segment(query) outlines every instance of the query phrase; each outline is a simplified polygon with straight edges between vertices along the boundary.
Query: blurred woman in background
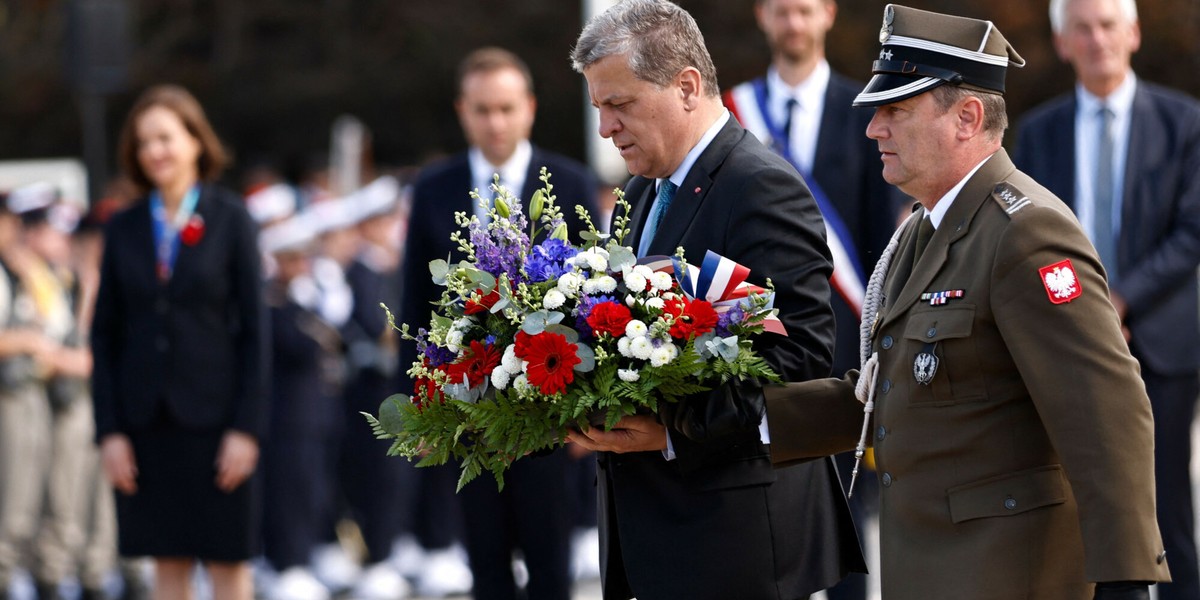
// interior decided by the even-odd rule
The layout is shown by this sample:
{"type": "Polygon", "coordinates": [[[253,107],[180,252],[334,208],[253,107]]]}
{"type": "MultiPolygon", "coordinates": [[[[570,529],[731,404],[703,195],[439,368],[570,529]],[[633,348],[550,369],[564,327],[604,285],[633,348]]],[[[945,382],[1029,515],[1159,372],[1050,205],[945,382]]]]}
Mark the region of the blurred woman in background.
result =
{"type": "Polygon", "coordinates": [[[145,197],[108,222],[91,339],[94,356],[93,391],[97,432],[104,468],[116,491],[121,555],[155,557],[155,598],[189,599],[191,570],[201,560],[212,579],[214,598],[250,600],[253,586],[248,560],[257,553],[259,486],[254,475],[267,414],[266,387],[268,343],[255,226],[237,195],[213,184],[228,159],[196,98],[176,85],[149,88],[133,105],[121,133],[118,151],[123,170],[145,197]]]}

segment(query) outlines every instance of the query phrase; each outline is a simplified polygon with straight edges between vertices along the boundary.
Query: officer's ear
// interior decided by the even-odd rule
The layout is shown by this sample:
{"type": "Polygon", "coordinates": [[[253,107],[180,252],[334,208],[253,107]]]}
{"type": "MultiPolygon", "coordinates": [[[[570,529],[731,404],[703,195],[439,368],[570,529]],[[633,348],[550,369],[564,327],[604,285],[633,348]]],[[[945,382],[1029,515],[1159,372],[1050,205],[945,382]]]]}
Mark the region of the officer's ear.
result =
{"type": "Polygon", "coordinates": [[[984,119],[985,109],[982,101],[976,95],[967,95],[957,103],[954,108],[956,119],[956,138],[961,141],[969,140],[981,134],[984,129],[984,119]]]}

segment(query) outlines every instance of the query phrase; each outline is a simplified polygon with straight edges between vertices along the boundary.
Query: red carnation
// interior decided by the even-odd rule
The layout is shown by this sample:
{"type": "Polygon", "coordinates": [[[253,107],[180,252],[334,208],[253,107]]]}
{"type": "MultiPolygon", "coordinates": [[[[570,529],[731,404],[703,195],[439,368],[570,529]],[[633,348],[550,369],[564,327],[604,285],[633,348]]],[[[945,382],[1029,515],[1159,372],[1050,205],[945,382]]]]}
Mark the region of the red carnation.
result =
{"type": "Polygon", "coordinates": [[[472,296],[466,300],[464,308],[464,314],[471,315],[491,310],[494,305],[499,301],[500,297],[499,293],[497,289],[493,289],[493,291],[486,295],[482,295],[482,290],[477,290],[472,296]]]}
{"type": "Polygon", "coordinates": [[[603,302],[594,306],[586,320],[587,324],[597,333],[607,333],[614,337],[622,336],[628,323],[632,320],[631,312],[625,305],[614,302],[603,302]]]}
{"type": "Polygon", "coordinates": [[[199,214],[193,214],[180,232],[180,240],[186,245],[193,246],[200,242],[204,235],[205,231],[204,219],[199,214]]]}
{"type": "Polygon", "coordinates": [[[454,384],[462,384],[465,375],[469,388],[473,388],[483,383],[485,379],[501,361],[502,354],[494,345],[482,343],[478,341],[472,341],[468,350],[459,361],[450,365],[447,370],[450,382],[454,384]]]}
{"type": "Polygon", "coordinates": [[[529,382],[538,387],[543,394],[552,395],[563,391],[574,379],[574,366],[581,362],[576,354],[577,345],[568,343],[563,335],[549,332],[544,332],[534,336],[527,336],[523,339],[518,335],[517,348],[518,356],[524,355],[524,359],[528,361],[526,373],[529,382]]]}
{"type": "Polygon", "coordinates": [[[709,302],[702,300],[696,300],[688,301],[682,298],[674,302],[669,302],[664,308],[664,312],[674,315],[675,320],[671,327],[669,332],[672,337],[679,339],[686,339],[714,330],[719,317],[709,302]]]}

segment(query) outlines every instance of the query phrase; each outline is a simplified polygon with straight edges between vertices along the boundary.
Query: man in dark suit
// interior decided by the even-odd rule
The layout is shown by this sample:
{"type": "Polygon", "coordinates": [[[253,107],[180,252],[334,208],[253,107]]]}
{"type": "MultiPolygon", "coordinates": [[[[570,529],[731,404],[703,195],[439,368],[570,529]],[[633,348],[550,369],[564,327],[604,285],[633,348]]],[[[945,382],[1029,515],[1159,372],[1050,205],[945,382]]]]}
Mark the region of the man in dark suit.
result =
{"type": "Polygon", "coordinates": [[[1071,206],[1097,249],[1108,274],[1113,305],[1117,309],[1133,355],[1139,361],[1155,418],[1155,466],[1158,518],[1171,568],[1172,582],[1159,585],[1160,599],[1200,598],[1190,469],[1192,425],[1200,386],[1200,327],[1197,268],[1200,263],[1200,103],[1191,97],[1138,79],[1130,68],[1130,58],[1141,42],[1134,0],[1054,0],[1049,7],[1058,55],[1073,66],[1077,76],[1075,90],[1032,111],[1021,124],[1015,156],[1017,164],[1071,206]]]}
{"type": "MultiPolygon", "coordinates": [[[[775,282],[775,305],[789,335],[758,339],[757,348],[783,378],[794,382],[828,375],[833,348],[833,315],[829,305],[831,267],[819,209],[795,169],[738,125],[721,103],[713,65],[695,21],[679,7],[663,0],[631,0],[619,4],[587,23],[573,53],[574,67],[586,77],[592,102],[599,110],[600,135],[613,140],[634,177],[626,187],[626,197],[633,203],[631,231],[625,241],[642,255],[671,254],[680,246],[695,261],[710,249],[751,269],[753,278],[775,282]]],[[[610,432],[596,428],[572,434],[572,440],[601,452],[599,459],[602,582],[606,599],[796,599],[835,584],[849,571],[865,568],[831,459],[824,459],[773,471],[761,406],[737,405],[736,411],[747,416],[726,430],[691,440],[682,432],[709,399],[707,393],[679,406],[665,406],[660,414],[626,417],[610,432]]]]}
{"type": "MultiPolygon", "coordinates": [[[[872,111],[851,105],[862,84],[832,71],[826,59],[825,39],[835,22],[838,6],[836,0],[755,0],[755,17],[771,51],[772,61],[765,76],[738,85],[723,93],[724,103],[745,128],[795,166],[805,179],[821,210],[834,263],[832,303],[836,322],[833,374],[839,376],[859,366],[858,335],[866,279],[895,228],[899,217],[908,208],[901,193],[882,179],[875,144],[864,135],[872,111]]],[[[868,515],[878,509],[874,477],[858,478],[858,489],[849,501],[861,538],[868,515]]],[[[866,575],[853,574],[828,593],[832,600],[866,599],[866,575]]],[[[848,487],[854,459],[850,452],[835,456],[843,484],[848,487]]]]}
{"type": "MultiPolygon", "coordinates": [[[[538,179],[542,166],[551,173],[552,192],[569,223],[574,224],[575,206],[582,206],[595,216],[595,181],[584,166],[570,159],[538,148],[529,143],[536,105],[529,68],[517,56],[498,48],[483,48],[468,55],[460,66],[459,93],[456,109],[470,147],[467,151],[424,169],[414,186],[411,222],[406,242],[401,319],[414,327],[427,327],[433,303],[442,291],[432,281],[427,265],[433,259],[444,259],[458,248],[449,238],[458,228],[453,215],[458,211],[486,219],[486,213],[467,195],[473,187],[490,200],[493,176],[520,198],[528,215],[528,199],[545,184],[538,179]]],[[[521,549],[529,574],[527,597],[531,600],[566,600],[570,592],[571,487],[568,475],[571,460],[564,448],[546,455],[518,461],[506,475],[506,486],[501,493],[491,478],[479,478],[461,490],[467,547],[478,600],[514,598],[517,593],[511,567],[513,549],[521,549]]],[[[421,470],[423,476],[441,477],[437,499],[426,498],[424,502],[452,506],[457,469],[450,465],[421,470]]],[[[413,343],[401,346],[401,371],[407,371],[418,357],[413,343]]],[[[400,390],[412,390],[412,383],[404,373],[400,390]]]]}

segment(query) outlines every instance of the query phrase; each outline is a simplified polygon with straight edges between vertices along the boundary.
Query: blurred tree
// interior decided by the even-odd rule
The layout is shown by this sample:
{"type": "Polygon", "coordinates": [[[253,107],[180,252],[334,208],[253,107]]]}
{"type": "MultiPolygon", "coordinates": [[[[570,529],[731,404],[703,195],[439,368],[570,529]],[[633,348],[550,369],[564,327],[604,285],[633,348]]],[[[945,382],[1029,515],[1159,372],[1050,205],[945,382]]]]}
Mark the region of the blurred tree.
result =
{"type": "MultiPolygon", "coordinates": [[[[129,91],[109,98],[109,134],[114,135],[133,97],[149,84],[169,81],[187,86],[201,99],[223,138],[236,154],[235,170],[268,159],[294,177],[311,156],[328,151],[331,124],[339,114],[352,113],[371,127],[374,158],[384,164],[413,164],[464,146],[453,109],[455,68],[460,58],[479,45],[504,45],[528,60],[535,75],[540,111],[533,138],[541,145],[582,157],[584,82],[570,67],[567,57],[581,26],[580,2],[563,0],[128,0],[134,39],[129,91]]],[[[68,0],[0,0],[0,159],[79,155],[82,151],[78,102],[66,73],[66,19],[68,0]]],[[[920,0],[914,6],[993,20],[1030,64],[1008,74],[1008,104],[1012,117],[1073,85],[1071,70],[1058,60],[1051,45],[1046,0],[920,0]]],[[[1143,46],[1134,59],[1140,77],[1200,94],[1200,0],[1140,0],[1143,46]]],[[[695,16],[707,38],[722,84],[730,85],[763,72],[769,55],[753,18],[753,0],[679,0],[695,16]]],[[[885,0],[840,0],[838,22],[829,40],[829,58],[835,69],[865,81],[878,50],[878,31],[885,0]]]]}

